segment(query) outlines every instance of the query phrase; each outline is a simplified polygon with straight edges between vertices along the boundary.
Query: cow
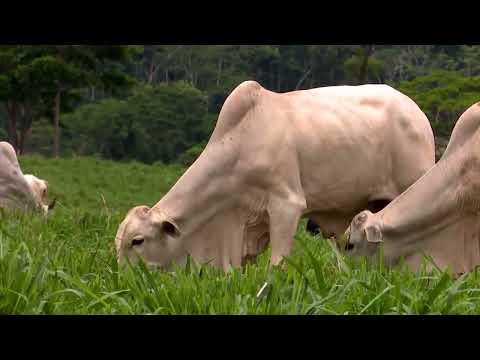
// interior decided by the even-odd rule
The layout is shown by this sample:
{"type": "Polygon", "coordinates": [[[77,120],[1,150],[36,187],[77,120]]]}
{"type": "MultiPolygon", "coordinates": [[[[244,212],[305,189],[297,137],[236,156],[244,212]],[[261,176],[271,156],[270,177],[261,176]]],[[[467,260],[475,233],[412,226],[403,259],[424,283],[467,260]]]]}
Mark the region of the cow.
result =
{"type": "Polygon", "coordinates": [[[446,150],[438,163],[416,182],[376,215],[367,210],[361,212],[355,216],[345,234],[344,252],[349,256],[372,258],[382,243],[385,264],[391,267],[399,264],[401,259],[414,272],[421,270],[426,263],[426,271],[430,271],[435,267],[445,271],[449,269],[456,275],[473,271],[480,263],[480,102],[465,111],[456,123],[446,150]]]}
{"type": "Polygon", "coordinates": [[[170,190],[154,207],[138,206],[130,210],[118,228],[115,240],[118,261],[123,264],[128,260],[135,264],[140,257],[147,265],[167,270],[173,264],[184,264],[189,254],[196,263],[207,263],[225,271],[242,266],[271,246],[270,266],[279,265],[284,257],[290,254],[299,221],[303,216],[312,219],[334,237],[342,235],[353,217],[372,202],[391,201],[432,167],[435,161],[433,132],[426,116],[411,99],[387,85],[338,86],[282,93],[271,92],[254,81],[246,81],[238,86],[228,97],[222,108],[214,130],[203,152],[170,190]]]}
{"type": "Polygon", "coordinates": [[[48,184],[46,181],[39,179],[33,175],[24,175],[20,167],[14,148],[7,142],[0,142],[0,208],[7,210],[28,211],[38,211],[46,216],[49,210],[53,209],[55,205],[55,200],[49,205],[45,205],[48,189],[48,184]]]}

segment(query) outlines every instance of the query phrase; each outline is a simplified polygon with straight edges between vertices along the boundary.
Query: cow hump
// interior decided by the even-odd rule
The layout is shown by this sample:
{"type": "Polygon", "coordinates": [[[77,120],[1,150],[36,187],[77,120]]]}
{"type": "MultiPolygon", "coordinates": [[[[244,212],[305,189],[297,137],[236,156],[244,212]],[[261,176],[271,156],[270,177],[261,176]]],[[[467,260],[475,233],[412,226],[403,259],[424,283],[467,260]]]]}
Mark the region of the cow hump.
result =
{"type": "Polygon", "coordinates": [[[226,100],[219,115],[218,120],[211,138],[210,142],[221,139],[224,135],[236,127],[242,120],[256,105],[260,94],[263,89],[261,85],[255,81],[245,81],[233,90],[226,100]]]}

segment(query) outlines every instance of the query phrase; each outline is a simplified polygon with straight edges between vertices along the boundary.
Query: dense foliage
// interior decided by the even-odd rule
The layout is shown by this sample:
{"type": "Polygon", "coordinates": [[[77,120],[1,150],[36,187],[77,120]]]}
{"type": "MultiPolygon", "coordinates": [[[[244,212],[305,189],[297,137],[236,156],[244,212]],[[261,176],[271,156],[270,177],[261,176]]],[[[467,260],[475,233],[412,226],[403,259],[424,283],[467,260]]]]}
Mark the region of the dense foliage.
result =
{"type": "Polygon", "coordinates": [[[386,83],[404,92],[415,100],[430,119],[437,138],[448,138],[450,130],[461,112],[480,99],[480,46],[450,45],[103,45],[12,45],[0,47],[0,138],[15,143],[20,153],[29,152],[69,155],[73,154],[100,155],[105,158],[119,160],[135,159],[143,162],[190,163],[206,142],[225,99],[234,88],[244,80],[255,80],[268,89],[281,92],[324,86],[371,83],[386,83]]]}
{"type": "Polygon", "coordinates": [[[458,73],[450,71],[440,70],[435,70],[431,74],[419,77],[413,80],[400,83],[398,89],[412,98],[425,112],[437,134],[438,135],[447,136],[451,133],[454,123],[463,112],[472,105],[480,100],[480,77],[465,77],[458,73]]]}
{"type": "Polygon", "coordinates": [[[114,64],[125,62],[130,58],[130,48],[119,45],[96,46],[92,45],[1,45],[0,50],[0,98],[4,103],[7,115],[6,127],[9,141],[20,153],[24,153],[25,143],[33,122],[42,116],[48,116],[52,118],[53,130],[53,143],[52,150],[53,156],[59,156],[60,138],[60,111],[71,111],[82,97],[77,91],[83,87],[101,85],[107,89],[113,89],[129,87],[133,83],[129,76],[116,68],[114,64]]]}
{"type": "Polygon", "coordinates": [[[169,163],[175,161],[179,155],[209,136],[213,119],[208,115],[206,96],[199,90],[185,82],[178,82],[170,85],[162,84],[154,87],[146,86],[137,89],[134,95],[125,100],[111,99],[102,100],[98,103],[84,105],[80,107],[73,113],[64,117],[64,137],[70,145],[72,152],[78,155],[91,155],[98,154],[105,158],[117,160],[124,159],[137,159],[147,163],[160,162],[169,163]]]}

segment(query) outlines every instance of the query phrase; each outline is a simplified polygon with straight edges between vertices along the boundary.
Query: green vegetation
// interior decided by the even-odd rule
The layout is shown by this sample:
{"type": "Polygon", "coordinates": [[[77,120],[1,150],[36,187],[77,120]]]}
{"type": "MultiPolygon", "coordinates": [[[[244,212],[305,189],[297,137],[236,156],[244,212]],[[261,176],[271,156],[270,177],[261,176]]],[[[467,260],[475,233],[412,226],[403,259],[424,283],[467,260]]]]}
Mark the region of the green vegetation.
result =
{"type": "Polygon", "coordinates": [[[465,77],[458,73],[450,71],[436,70],[426,76],[419,77],[411,81],[400,83],[398,89],[413,99],[426,114],[438,136],[449,137],[456,121],[465,110],[480,100],[480,77],[465,77]]]}
{"type": "Polygon", "coordinates": [[[74,113],[64,116],[65,132],[64,138],[68,138],[72,153],[79,155],[99,155],[104,158],[116,160],[129,159],[137,159],[146,163],[158,162],[171,163],[177,160],[178,155],[210,136],[215,119],[208,115],[206,97],[201,91],[182,81],[171,85],[163,84],[155,87],[147,86],[137,89],[134,95],[124,100],[110,99],[104,100],[99,103],[83,105],[74,113]]]}
{"type": "MultiPolygon", "coordinates": [[[[112,160],[173,163],[185,164],[206,143],[223,104],[230,92],[244,80],[255,80],[270,91],[282,92],[326,86],[385,83],[403,91],[418,103],[428,116],[440,144],[449,137],[450,131],[458,117],[464,110],[480,99],[480,46],[454,45],[96,45],[0,45],[0,140],[9,140],[21,154],[38,153],[50,156],[93,155],[112,160]]],[[[439,145],[439,155],[444,148],[439,145]]]]}
{"type": "Polygon", "coordinates": [[[263,254],[256,265],[251,265],[226,275],[217,270],[192,266],[169,273],[150,271],[140,267],[118,271],[113,246],[113,240],[118,225],[130,207],[141,204],[152,205],[172,186],[183,171],[181,167],[158,165],[150,166],[137,163],[121,164],[89,158],[81,158],[49,160],[36,156],[20,157],[21,168],[50,181],[51,197],[58,196],[59,204],[47,221],[29,217],[1,217],[0,222],[0,313],[5,314],[391,314],[478,314],[480,310],[480,284],[477,273],[472,273],[455,280],[441,272],[417,275],[402,269],[388,270],[383,268],[381,262],[368,264],[363,261],[344,259],[331,249],[327,241],[306,235],[303,222],[296,236],[295,250],[285,271],[267,272],[268,253],[263,254]],[[267,280],[270,284],[258,299],[256,294],[267,280]]]}
{"type": "Polygon", "coordinates": [[[71,111],[82,99],[81,89],[90,86],[102,86],[106,89],[115,90],[128,87],[133,85],[133,79],[118,69],[118,65],[128,61],[134,48],[118,45],[97,46],[93,45],[0,45],[0,99],[4,104],[7,115],[5,127],[8,133],[8,140],[19,153],[24,153],[27,137],[31,130],[32,123],[45,116],[51,118],[53,127],[53,140],[52,155],[58,158],[60,149],[60,117],[62,111],[71,111]]]}

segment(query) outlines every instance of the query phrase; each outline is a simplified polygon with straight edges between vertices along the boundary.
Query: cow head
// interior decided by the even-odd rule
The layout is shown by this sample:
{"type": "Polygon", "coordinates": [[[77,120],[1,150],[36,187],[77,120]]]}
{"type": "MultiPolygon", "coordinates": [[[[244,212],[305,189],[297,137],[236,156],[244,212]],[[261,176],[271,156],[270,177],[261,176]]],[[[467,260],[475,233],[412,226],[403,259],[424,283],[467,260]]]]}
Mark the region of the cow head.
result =
{"type": "Polygon", "coordinates": [[[127,258],[133,265],[138,261],[139,257],[148,265],[168,269],[173,261],[178,262],[187,256],[179,240],[180,236],[180,232],[176,223],[163,212],[156,209],[151,209],[145,206],[140,206],[132,209],[121,224],[117,232],[115,240],[118,262],[122,265],[127,258]]]}
{"type": "Polygon", "coordinates": [[[36,205],[40,208],[44,215],[47,215],[49,210],[51,210],[55,207],[56,199],[55,199],[47,206],[45,203],[47,199],[48,191],[48,184],[46,181],[39,179],[32,175],[28,174],[23,176],[24,177],[32,191],[35,201],[36,205]]]}
{"type": "Polygon", "coordinates": [[[379,244],[383,242],[382,229],[381,224],[371,211],[366,210],[357,215],[352,221],[345,235],[346,237],[345,250],[347,254],[355,256],[370,256],[375,253],[379,244]]]}

